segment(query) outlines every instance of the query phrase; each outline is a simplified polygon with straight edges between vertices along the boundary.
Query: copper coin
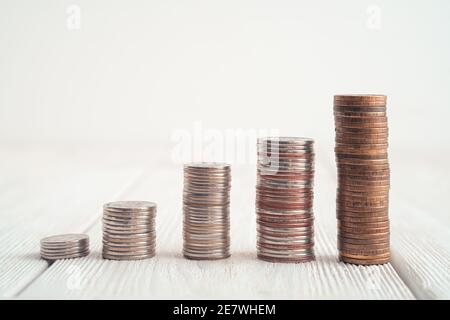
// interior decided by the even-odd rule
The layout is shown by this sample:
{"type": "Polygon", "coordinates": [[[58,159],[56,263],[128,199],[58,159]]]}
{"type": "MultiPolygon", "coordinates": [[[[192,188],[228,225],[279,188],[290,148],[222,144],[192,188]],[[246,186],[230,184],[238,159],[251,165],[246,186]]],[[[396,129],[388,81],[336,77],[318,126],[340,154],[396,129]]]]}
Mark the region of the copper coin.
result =
{"type": "MultiPolygon", "coordinates": [[[[376,250],[389,250],[389,243],[387,242],[383,243],[369,244],[356,244],[350,243],[343,241],[338,241],[338,249],[343,251],[350,250],[369,250],[367,251],[376,250]]],[[[352,252],[347,252],[350,253],[352,252]]]]}
{"type": "Polygon", "coordinates": [[[353,259],[345,257],[340,257],[340,261],[344,262],[345,263],[360,265],[378,265],[385,264],[390,262],[390,257],[386,258],[377,259],[367,260],[353,259]]]}
{"type": "Polygon", "coordinates": [[[363,147],[369,144],[388,144],[388,138],[377,139],[369,138],[352,138],[340,139],[336,136],[335,142],[342,145],[353,146],[351,147],[356,148],[359,146],[363,147]]]}
{"type": "Polygon", "coordinates": [[[383,117],[387,118],[386,108],[382,108],[377,111],[372,108],[368,112],[360,109],[356,108],[356,109],[349,107],[342,107],[336,106],[338,107],[334,107],[333,113],[334,117],[356,117],[365,119],[366,118],[370,118],[375,117],[373,118],[383,117]]]}
{"type": "Polygon", "coordinates": [[[389,203],[389,197],[388,195],[382,196],[375,196],[371,197],[363,196],[356,196],[352,195],[352,196],[342,194],[340,190],[338,190],[337,197],[336,199],[337,203],[340,203],[348,206],[351,207],[351,204],[358,205],[369,205],[373,207],[383,207],[384,205],[389,203]]]}
{"type": "Polygon", "coordinates": [[[338,219],[341,221],[343,221],[353,223],[363,223],[380,222],[389,221],[389,219],[387,216],[377,217],[350,217],[342,216],[338,219]]]}
{"type": "Polygon", "coordinates": [[[370,228],[368,229],[375,228],[389,228],[390,224],[389,221],[377,222],[364,222],[366,223],[358,222],[359,223],[344,221],[342,220],[338,220],[338,227],[355,228],[370,228]]]}
{"type": "Polygon", "coordinates": [[[354,213],[367,214],[374,214],[375,212],[379,212],[383,214],[387,213],[388,209],[388,205],[376,207],[356,207],[346,206],[343,204],[339,202],[337,202],[337,209],[340,210],[344,211],[345,214],[349,214],[350,212],[354,213]]]}
{"type": "Polygon", "coordinates": [[[346,247],[340,247],[340,249],[339,254],[343,256],[350,256],[354,258],[354,257],[359,256],[373,256],[378,257],[376,256],[390,255],[390,249],[388,248],[383,248],[379,249],[369,248],[368,247],[360,249],[353,249],[346,247]]]}
{"type": "Polygon", "coordinates": [[[340,160],[349,158],[354,159],[372,160],[373,159],[387,159],[388,157],[387,149],[385,148],[376,149],[374,148],[359,149],[344,147],[335,147],[335,151],[336,155],[340,160]]]}
{"type": "MultiPolygon", "coordinates": [[[[367,170],[375,170],[375,167],[388,167],[389,165],[389,161],[387,157],[385,156],[381,157],[378,159],[372,158],[367,159],[351,157],[347,155],[344,157],[340,157],[339,155],[336,159],[336,162],[338,166],[343,166],[347,165],[354,166],[360,166],[364,167],[369,166],[374,166],[374,168],[367,170]]],[[[358,169],[361,170],[366,170],[364,169],[358,169]]]]}
{"type": "Polygon", "coordinates": [[[389,187],[390,183],[390,179],[384,180],[371,180],[355,179],[339,177],[338,182],[340,187],[351,186],[359,186],[363,188],[368,187],[383,187],[381,186],[389,187]]]}
{"type": "Polygon", "coordinates": [[[338,209],[336,215],[337,219],[341,220],[345,220],[347,218],[355,218],[368,219],[375,218],[380,220],[383,219],[388,219],[388,210],[385,210],[385,212],[379,212],[375,213],[369,212],[352,212],[341,210],[338,209]]]}
{"type": "Polygon", "coordinates": [[[338,114],[361,116],[372,116],[370,115],[378,116],[376,115],[385,116],[386,114],[386,107],[376,107],[354,106],[339,106],[335,105],[333,108],[334,114],[338,114]]]}
{"type": "Polygon", "coordinates": [[[370,253],[366,254],[362,253],[358,253],[354,254],[340,251],[339,254],[340,256],[353,259],[365,259],[370,260],[375,259],[390,258],[390,256],[391,256],[389,251],[382,253],[370,253]]]}
{"type": "Polygon", "coordinates": [[[375,175],[379,174],[383,172],[388,172],[390,169],[389,162],[379,164],[375,163],[363,164],[341,164],[337,163],[337,168],[340,174],[341,173],[345,173],[345,172],[357,174],[371,174],[375,175]]]}
{"type": "Polygon", "coordinates": [[[379,233],[351,233],[345,230],[340,230],[339,228],[338,232],[338,236],[353,239],[365,240],[372,239],[384,239],[390,235],[390,233],[389,232],[379,233]]]}
{"type": "Polygon", "coordinates": [[[352,95],[334,95],[334,105],[354,105],[375,106],[385,106],[388,98],[384,95],[374,94],[356,95],[350,94],[352,95]]]}
{"type": "Polygon", "coordinates": [[[368,130],[370,129],[371,131],[375,130],[377,131],[383,129],[387,130],[388,129],[387,124],[387,120],[381,121],[360,121],[339,119],[335,119],[335,124],[336,128],[343,129],[349,129],[368,130]]]}
{"type": "Polygon", "coordinates": [[[390,226],[377,228],[375,227],[367,227],[363,226],[355,227],[348,227],[341,225],[339,227],[340,232],[344,232],[348,234],[376,234],[389,232],[390,228],[388,227],[390,226]]]}
{"type": "Polygon", "coordinates": [[[343,243],[345,243],[355,245],[389,245],[390,240],[390,236],[388,235],[384,237],[372,239],[361,239],[345,237],[339,234],[338,238],[338,242],[343,243]]]}
{"type": "Polygon", "coordinates": [[[388,139],[389,135],[389,130],[387,129],[381,130],[367,130],[351,128],[343,129],[342,130],[338,127],[339,128],[335,128],[335,138],[343,141],[353,139],[368,139],[368,140],[372,139],[377,140],[388,139]]]}
{"type": "Polygon", "coordinates": [[[338,171],[338,179],[344,179],[358,181],[386,181],[390,180],[390,172],[389,170],[385,170],[384,174],[381,174],[384,172],[369,172],[369,174],[364,174],[364,172],[358,172],[355,174],[349,172],[343,173],[340,172],[342,171],[338,171]]]}

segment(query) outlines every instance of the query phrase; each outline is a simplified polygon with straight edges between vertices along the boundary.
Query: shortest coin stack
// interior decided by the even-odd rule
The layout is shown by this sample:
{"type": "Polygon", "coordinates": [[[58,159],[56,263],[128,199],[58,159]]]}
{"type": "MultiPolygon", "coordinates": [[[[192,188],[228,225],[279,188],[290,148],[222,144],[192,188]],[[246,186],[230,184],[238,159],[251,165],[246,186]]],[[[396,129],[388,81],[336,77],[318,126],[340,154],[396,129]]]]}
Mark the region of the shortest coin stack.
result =
{"type": "Polygon", "coordinates": [[[155,255],[155,249],[156,235],[155,228],[156,204],[152,202],[142,201],[118,201],[118,202],[105,203],[103,215],[103,258],[114,260],[137,260],[150,258],[155,255]]]}
{"type": "Polygon", "coordinates": [[[89,253],[89,237],[84,234],[66,234],[60,235],[50,236],[42,239],[40,243],[41,245],[41,249],[40,253],[42,258],[50,261],[62,259],[77,258],[87,256],[89,253]]]}

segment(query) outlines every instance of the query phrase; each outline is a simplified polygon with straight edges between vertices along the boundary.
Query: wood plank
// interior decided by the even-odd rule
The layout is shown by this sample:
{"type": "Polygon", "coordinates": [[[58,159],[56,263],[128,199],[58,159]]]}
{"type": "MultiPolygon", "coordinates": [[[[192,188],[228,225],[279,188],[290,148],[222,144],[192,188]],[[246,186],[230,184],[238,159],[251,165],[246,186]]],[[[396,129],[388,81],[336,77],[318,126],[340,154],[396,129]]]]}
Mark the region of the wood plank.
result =
{"type": "Polygon", "coordinates": [[[231,216],[232,238],[232,258],[220,261],[192,261],[181,258],[182,238],[181,234],[182,216],[181,206],[182,180],[181,166],[159,170],[154,169],[132,190],[119,199],[144,199],[158,202],[157,229],[157,257],[143,261],[109,261],[101,259],[101,225],[100,220],[89,233],[92,239],[92,255],[83,259],[57,261],[21,294],[19,298],[121,298],[152,299],[297,299],[348,299],[412,299],[413,295],[390,265],[367,267],[346,265],[338,262],[336,257],[336,238],[334,208],[334,186],[327,172],[319,169],[317,180],[316,205],[317,227],[317,261],[304,264],[273,264],[257,260],[255,250],[255,231],[254,200],[255,166],[233,167],[231,216]]]}
{"type": "Polygon", "coordinates": [[[450,299],[450,229],[447,225],[428,217],[430,213],[418,208],[400,197],[391,203],[391,211],[395,211],[396,221],[392,228],[392,239],[393,255],[392,264],[405,282],[411,289],[417,298],[424,299],[450,299]]]}
{"type": "Polygon", "coordinates": [[[127,169],[78,166],[55,157],[28,158],[33,160],[33,168],[22,167],[26,153],[5,153],[3,166],[0,170],[3,180],[8,182],[1,185],[0,209],[2,220],[0,227],[0,240],[2,247],[0,254],[0,297],[6,298],[15,296],[32,281],[48,268],[48,263],[39,258],[39,242],[42,237],[49,235],[70,232],[82,232],[90,226],[100,215],[102,202],[117,196],[125,188],[139,175],[140,171],[127,169]]]}

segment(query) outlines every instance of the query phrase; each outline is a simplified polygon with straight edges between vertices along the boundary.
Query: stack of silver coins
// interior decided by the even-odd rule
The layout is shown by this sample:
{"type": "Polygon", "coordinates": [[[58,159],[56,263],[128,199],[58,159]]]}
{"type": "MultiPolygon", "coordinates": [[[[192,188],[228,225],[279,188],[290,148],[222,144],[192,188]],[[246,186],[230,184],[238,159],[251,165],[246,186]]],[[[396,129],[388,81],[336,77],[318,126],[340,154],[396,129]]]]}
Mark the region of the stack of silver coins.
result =
{"type": "Polygon", "coordinates": [[[155,203],[144,201],[119,201],[104,204],[103,210],[103,258],[114,260],[135,260],[151,258],[155,255],[156,232],[155,231],[155,220],[157,207],[155,203]]]}
{"type": "Polygon", "coordinates": [[[41,249],[40,253],[42,258],[50,261],[62,259],[77,258],[87,256],[89,253],[89,237],[84,234],[66,234],[62,235],[58,235],[47,237],[42,239],[40,243],[41,245],[41,249]]]}
{"type": "Polygon", "coordinates": [[[313,139],[294,137],[270,137],[257,139],[258,156],[256,196],[257,232],[257,255],[259,259],[272,262],[300,263],[314,260],[313,204],[314,156],[313,139]]]}
{"type": "Polygon", "coordinates": [[[212,260],[228,258],[230,254],[230,212],[229,208],[230,200],[230,184],[231,178],[230,165],[222,163],[192,163],[184,166],[183,218],[183,256],[189,259],[202,260],[212,260]]]}

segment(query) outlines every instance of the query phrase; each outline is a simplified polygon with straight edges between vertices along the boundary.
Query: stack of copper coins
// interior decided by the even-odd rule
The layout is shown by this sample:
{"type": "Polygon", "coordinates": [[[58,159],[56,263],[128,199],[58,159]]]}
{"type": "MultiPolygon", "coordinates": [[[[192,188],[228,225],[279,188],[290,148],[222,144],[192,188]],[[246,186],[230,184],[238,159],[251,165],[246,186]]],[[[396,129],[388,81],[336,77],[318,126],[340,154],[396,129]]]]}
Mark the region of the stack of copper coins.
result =
{"type": "Polygon", "coordinates": [[[156,237],[155,227],[156,207],[156,203],[145,201],[118,201],[114,202],[106,203],[103,208],[103,258],[114,260],[137,260],[150,258],[155,255],[156,237]]]}
{"type": "Polygon", "coordinates": [[[222,163],[208,163],[207,162],[186,164],[184,168],[183,214],[183,256],[189,259],[200,260],[212,260],[228,258],[230,255],[230,209],[229,211],[230,198],[231,176],[230,165],[222,163]]]}
{"type": "Polygon", "coordinates": [[[259,259],[272,262],[298,263],[314,260],[313,200],[314,160],[313,139],[294,137],[259,138],[257,143],[258,155],[256,197],[257,233],[257,255],[259,259]]]}
{"type": "Polygon", "coordinates": [[[390,172],[388,158],[388,131],[386,111],[386,95],[339,95],[334,97],[334,111],[336,138],[336,145],[335,149],[338,172],[337,207],[338,231],[338,246],[340,260],[349,263],[366,265],[387,263],[390,259],[390,233],[388,213],[390,180],[390,172]]]}

